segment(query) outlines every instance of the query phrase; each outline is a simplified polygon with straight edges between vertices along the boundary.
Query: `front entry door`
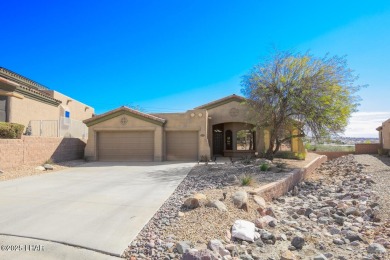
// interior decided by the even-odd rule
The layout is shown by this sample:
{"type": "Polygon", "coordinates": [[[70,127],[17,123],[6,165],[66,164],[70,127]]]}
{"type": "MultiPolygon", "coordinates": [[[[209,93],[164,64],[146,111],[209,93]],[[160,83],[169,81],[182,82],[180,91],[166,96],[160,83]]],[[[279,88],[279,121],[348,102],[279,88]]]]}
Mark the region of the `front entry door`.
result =
{"type": "Polygon", "coordinates": [[[221,124],[213,126],[213,154],[214,156],[221,155],[221,156],[223,155],[224,145],[224,128],[223,124],[221,124]]]}

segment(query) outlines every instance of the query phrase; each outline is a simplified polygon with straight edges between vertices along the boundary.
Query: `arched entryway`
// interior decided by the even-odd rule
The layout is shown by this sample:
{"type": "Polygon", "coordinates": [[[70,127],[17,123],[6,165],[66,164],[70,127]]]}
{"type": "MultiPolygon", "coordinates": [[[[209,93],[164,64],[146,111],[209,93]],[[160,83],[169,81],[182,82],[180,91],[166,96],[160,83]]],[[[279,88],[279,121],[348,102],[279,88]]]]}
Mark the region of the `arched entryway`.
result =
{"type": "Polygon", "coordinates": [[[250,155],[255,155],[256,149],[256,132],[253,125],[245,123],[237,122],[229,122],[213,125],[212,132],[213,156],[217,156],[240,157],[250,155]]]}

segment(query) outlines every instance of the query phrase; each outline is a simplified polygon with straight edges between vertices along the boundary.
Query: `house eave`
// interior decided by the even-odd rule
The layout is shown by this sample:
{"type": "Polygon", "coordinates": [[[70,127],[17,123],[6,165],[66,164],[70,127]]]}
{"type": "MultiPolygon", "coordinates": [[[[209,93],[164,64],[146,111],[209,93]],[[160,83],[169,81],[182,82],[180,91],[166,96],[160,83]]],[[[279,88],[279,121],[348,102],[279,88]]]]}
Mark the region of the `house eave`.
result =
{"type": "Polygon", "coordinates": [[[104,115],[93,117],[89,119],[84,120],[83,122],[89,127],[103,122],[114,118],[122,115],[126,115],[151,123],[161,126],[165,125],[166,120],[164,119],[158,119],[158,120],[140,115],[138,114],[125,109],[121,109],[119,110],[110,112],[110,113],[104,115]]]}

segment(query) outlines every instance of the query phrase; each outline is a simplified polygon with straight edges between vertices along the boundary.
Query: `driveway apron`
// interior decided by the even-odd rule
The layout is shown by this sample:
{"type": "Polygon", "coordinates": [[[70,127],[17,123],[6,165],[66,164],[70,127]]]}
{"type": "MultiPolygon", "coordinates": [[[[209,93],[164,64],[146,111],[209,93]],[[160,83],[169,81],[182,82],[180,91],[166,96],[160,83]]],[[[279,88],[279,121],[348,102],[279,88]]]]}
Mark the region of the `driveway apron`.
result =
{"type": "Polygon", "coordinates": [[[11,235],[57,242],[81,247],[112,255],[119,256],[144,226],[172,193],[193,167],[195,163],[110,163],[94,162],[54,173],[28,177],[4,182],[0,182],[0,234],[11,235]]]}

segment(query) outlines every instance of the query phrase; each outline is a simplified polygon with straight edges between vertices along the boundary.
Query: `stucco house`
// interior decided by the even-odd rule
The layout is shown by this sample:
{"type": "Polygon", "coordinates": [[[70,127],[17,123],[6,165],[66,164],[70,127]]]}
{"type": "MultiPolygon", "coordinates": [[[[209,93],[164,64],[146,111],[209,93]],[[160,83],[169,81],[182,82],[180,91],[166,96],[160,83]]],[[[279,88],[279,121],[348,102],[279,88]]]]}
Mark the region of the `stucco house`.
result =
{"type": "MultiPolygon", "coordinates": [[[[83,121],[89,126],[89,135],[85,153],[86,159],[90,160],[109,161],[173,161],[182,160],[197,161],[203,156],[210,158],[217,156],[240,157],[264,152],[267,147],[269,135],[267,129],[257,129],[249,122],[249,108],[242,102],[246,99],[235,94],[227,97],[208,103],[182,113],[163,113],[149,114],[134,110],[127,107],[122,107],[83,121]]],[[[303,152],[304,148],[300,138],[294,138],[291,143],[291,151],[296,152],[303,152]]]]}
{"type": "Polygon", "coordinates": [[[389,119],[382,123],[382,125],[375,129],[379,132],[379,137],[380,147],[384,150],[390,151],[390,119],[389,119]]]}
{"type": "Polygon", "coordinates": [[[91,117],[94,113],[94,108],[56,91],[50,89],[30,79],[4,68],[0,67],[0,122],[5,122],[18,123],[30,128],[30,133],[34,135],[54,136],[75,135],[81,135],[81,133],[73,133],[82,131],[83,126],[87,130],[86,126],[81,121],[91,117]]]}

